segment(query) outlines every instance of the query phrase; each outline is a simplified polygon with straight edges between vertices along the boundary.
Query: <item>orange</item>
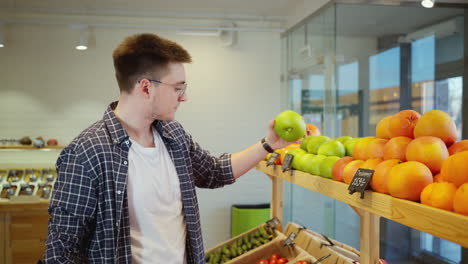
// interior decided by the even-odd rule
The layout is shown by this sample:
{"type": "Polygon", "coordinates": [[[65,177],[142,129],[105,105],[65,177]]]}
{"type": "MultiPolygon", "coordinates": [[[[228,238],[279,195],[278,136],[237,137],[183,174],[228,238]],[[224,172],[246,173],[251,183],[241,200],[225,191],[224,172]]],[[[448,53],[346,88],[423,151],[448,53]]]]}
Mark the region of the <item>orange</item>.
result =
{"type": "Polygon", "coordinates": [[[388,128],[388,134],[391,138],[401,136],[409,137],[410,138],[414,138],[414,129],[421,115],[417,112],[413,110],[402,110],[390,118],[388,128]]]}
{"type": "Polygon", "coordinates": [[[439,173],[437,174],[433,177],[433,182],[447,182],[447,180],[446,180],[441,176],[443,175],[439,173]]]}
{"type": "MultiPolygon", "coordinates": [[[[280,156],[278,160],[277,158],[277,162],[279,159],[279,165],[283,164],[283,163],[285,156],[289,151],[300,148],[300,144],[296,143],[293,143],[281,149],[276,151],[276,152],[280,153],[280,156]]],[[[275,163],[276,165],[276,160],[275,163]]]]}
{"type": "Polygon", "coordinates": [[[422,115],[414,129],[414,137],[416,138],[424,136],[432,136],[440,138],[448,146],[452,145],[456,141],[457,137],[457,132],[455,123],[448,113],[438,110],[430,110],[422,115]]]}
{"type": "Polygon", "coordinates": [[[377,158],[383,158],[384,156],[384,148],[387,143],[390,140],[379,138],[375,138],[369,142],[366,149],[366,155],[368,159],[377,158]]]}
{"type": "Polygon", "coordinates": [[[448,148],[449,154],[450,155],[452,155],[456,153],[464,151],[468,151],[468,140],[462,140],[460,141],[455,143],[448,148]]]}
{"type": "Polygon", "coordinates": [[[306,134],[307,136],[314,135],[312,136],[317,136],[321,135],[321,132],[319,128],[312,124],[307,123],[306,125],[307,127],[306,132],[307,130],[306,134]]]}
{"type": "Polygon", "coordinates": [[[413,139],[407,137],[401,136],[397,137],[395,137],[389,140],[387,143],[384,148],[384,157],[383,155],[384,160],[394,159],[398,159],[403,162],[407,161],[406,160],[406,150],[408,145],[412,140],[413,139]]]}
{"type": "Polygon", "coordinates": [[[424,188],[422,192],[420,198],[422,203],[434,207],[446,210],[453,211],[453,206],[455,193],[457,190],[456,186],[452,183],[446,182],[436,182],[428,185],[424,188]]]}
{"type": "Polygon", "coordinates": [[[455,193],[453,206],[455,212],[468,216],[468,183],[465,183],[459,187],[455,193]]]}
{"type": "Polygon", "coordinates": [[[358,140],[355,144],[353,148],[353,157],[357,159],[358,160],[366,160],[368,159],[367,152],[367,147],[370,142],[377,137],[369,136],[369,137],[365,137],[358,140]]]}
{"type": "Polygon", "coordinates": [[[419,137],[411,141],[408,145],[406,151],[406,159],[409,161],[416,161],[420,162],[424,164],[435,174],[440,172],[442,165],[443,161],[448,158],[448,151],[446,146],[444,142],[440,139],[436,137],[430,136],[422,136],[424,137],[419,137]]]}
{"type": "Polygon", "coordinates": [[[441,172],[443,178],[450,182],[454,183],[458,187],[463,184],[468,182],[468,151],[462,151],[464,152],[459,152],[449,157],[443,162],[441,172]]]}
{"type": "Polygon", "coordinates": [[[358,167],[361,168],[373,170],[376,169],[374,168],[384,160],[380,158],[372,158],[367,160],[362,164],[358,167]]]}
{"type": "Polygon", "coordinates": [[[382,193],[388,193],[387,182],[388,178],[388,174],[391,169],[391,168],[400,163],[400,161],[396,159],[391,159],[382,162],[378,164],[375,168],[375,170],[370,183],[371,188],[375,191],[382,193]]]}
{"type": "Polygon", "coordinates": [[[332,179],[336,181],[339,181],[344,182],[343,178],[344,168],[348,163],[354,160],[356,160],[352,157],[346,156],[341,158],[333,165],[332,172],[332,179]]]}
{"type": "Polygon", "coordinates": [[[433,182],[433,177],[431,172],[427,166],[422,163],[415,161],[409,161],[394,166],[391,169],[388,176],[387,184],[388,190],[391,195],[395,197],[414,201],[418,201],[420,199],[420,195],[423,189],[428,185],[433,182]]]}
{"type": "Polygon", "coordinates": [[[388,130],[390,118],[393,116],[387,116],[379,121],[376,127],[376,137],[384,139],[389,139],[390,137],[388,130]]]}
{"type": "Polygon", "coordinates": [[[353,160],[344,166],[343,171],[343,181],[348,184],[350,184],[356,172],[364,162],[363,160],[353,160]]]}

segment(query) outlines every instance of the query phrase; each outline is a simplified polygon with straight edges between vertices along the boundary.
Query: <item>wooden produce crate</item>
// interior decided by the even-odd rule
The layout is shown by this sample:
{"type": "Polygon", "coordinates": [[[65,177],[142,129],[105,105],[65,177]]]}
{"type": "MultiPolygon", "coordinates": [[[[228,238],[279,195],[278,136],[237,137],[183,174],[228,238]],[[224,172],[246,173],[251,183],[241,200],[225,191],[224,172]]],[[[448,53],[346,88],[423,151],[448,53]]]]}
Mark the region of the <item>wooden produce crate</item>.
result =
{"type": "MultiPolygon", "coordinates": [[[[277,230],[271,230],[266,224],[262,224],[258,226],[236,236],[216,246],[205,251],[205,255],[208,257],[207,264],[217,263],[221,263],[221,260],[213,262],[209,256],[214,254],[219,251],[225,249],[231,251],[234,245],[238,246],[239,241],[243,240],[242,244],[245,244],[244,237],[250,242],[252,237],[256,237],[260,232],[262,229],[266,231],[269,237],[268,242],[261,244],[253,245],[254,248],[251,248],[247,250],[243,250],[242,254],[237,254],[237,256],[223,263],[243,263],[241,262],[236,262],[237,260],[242,258],[245,255],[249,253],[254,250],[259,250],[266,247],[273,242],[276,238],[280,236],[285,236],[277,230]]],[[[259,241],[260,239],[255,238],[259,241]]],[[[265,237],[262,238],[265,239],[265,237]]]]}

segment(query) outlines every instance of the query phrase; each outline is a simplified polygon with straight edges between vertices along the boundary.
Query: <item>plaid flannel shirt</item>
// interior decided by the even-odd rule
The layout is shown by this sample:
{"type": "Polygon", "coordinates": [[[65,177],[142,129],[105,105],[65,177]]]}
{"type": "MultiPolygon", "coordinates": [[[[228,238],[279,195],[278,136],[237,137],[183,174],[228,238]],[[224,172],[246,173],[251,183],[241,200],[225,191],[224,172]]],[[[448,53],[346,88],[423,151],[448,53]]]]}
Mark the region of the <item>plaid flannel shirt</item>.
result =
{"type": "MultiPolygon", "coordinates": [[[[131,263],[131,250],[130,229],[126,185],[128,173],[128,154],[131,143],[128,135],[112,111],[118,103],[114,102],[107,109],[102,120],[95,123],[85,130],[62,151],[56,164],[58,176],[51,199],[49,209],[50,217],[46,244],[45,259],[46,263],[131,263]]],[[[160,134],[174,163],[179,178],[187,232],[186,247],[187,263],[205,263],[204,252],[195,186],[205,188],[217,188],[234,182],[230,158],[230,154],[223,154],[218,158],[212,156],[193,141],[177,121],[155,121],[154,126],[160,134]]],[[[163,263],[163,260],[155,260],[154,263],[163,263]]]]}

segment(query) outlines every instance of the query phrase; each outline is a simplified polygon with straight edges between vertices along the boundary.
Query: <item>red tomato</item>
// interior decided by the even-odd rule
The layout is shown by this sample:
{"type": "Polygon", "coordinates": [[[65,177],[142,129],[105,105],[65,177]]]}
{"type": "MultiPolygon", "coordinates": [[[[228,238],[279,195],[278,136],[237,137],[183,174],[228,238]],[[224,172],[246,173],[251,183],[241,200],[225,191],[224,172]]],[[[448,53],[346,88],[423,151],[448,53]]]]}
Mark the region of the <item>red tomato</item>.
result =
{"type": "Polygon", "coordinates": [[[295,264],[310,264],[306,261],[302,260],[295,262],[295,264]]]}
{"type": "Polygon", "coordinates": [[[256,264],[269,264],[269,261],[265,259],[263,259],[261,260],[256,264]]]}
{"type": "Polygon", "coordinates": [[[288,263],[288,259],[283,257],[284,258],[280,258],[278,261],[278,264],[283,264],[288,263]]]}
{"type": "Polygon", "coordinates": [[[275,253],[276,254],[272,254],[270,258],[270,261],[274,260],[278,260],[282,257],[280,255],[275,253]]]}
{"type": "Polygon", "coordinates": [[[274,260],[270,260],[269,264],[278,264],[278,260],[276,259],[272,259],[274,260]]]}

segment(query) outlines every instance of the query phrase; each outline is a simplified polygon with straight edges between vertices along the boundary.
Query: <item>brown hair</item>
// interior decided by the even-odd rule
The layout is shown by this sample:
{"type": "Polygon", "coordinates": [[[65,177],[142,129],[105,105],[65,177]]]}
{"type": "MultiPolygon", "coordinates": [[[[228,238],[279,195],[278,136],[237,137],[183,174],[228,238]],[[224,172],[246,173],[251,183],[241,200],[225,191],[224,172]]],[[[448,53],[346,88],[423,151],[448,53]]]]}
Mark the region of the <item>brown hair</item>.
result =
{"type": "Polygon", "coordinates": [[[152,77],[155,72],[158,76],[153,78],[160,78],[169,63],[191,63],[191,57],[186,50],[176,43],[167,39],[162,38],[154,34],[146,34],[139,34],[127,37],[113,52],[113,58],[116,77],[121,92],[125,92],[130,93],[138,80],[143,77],[152,77]]]}

